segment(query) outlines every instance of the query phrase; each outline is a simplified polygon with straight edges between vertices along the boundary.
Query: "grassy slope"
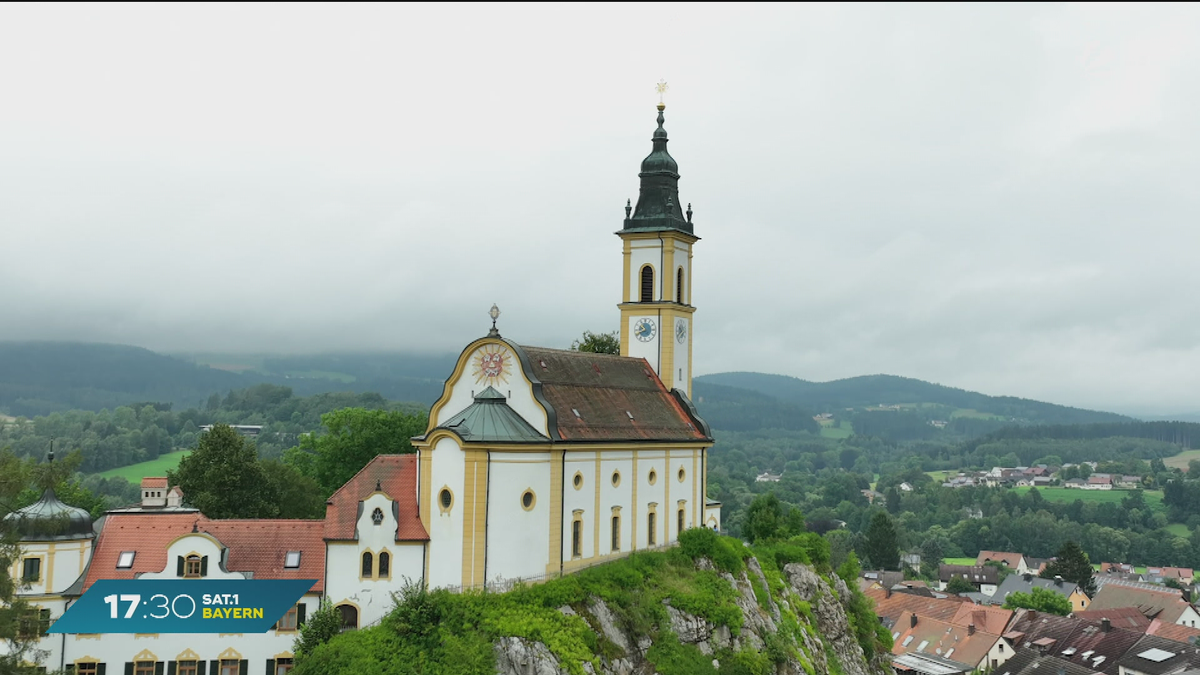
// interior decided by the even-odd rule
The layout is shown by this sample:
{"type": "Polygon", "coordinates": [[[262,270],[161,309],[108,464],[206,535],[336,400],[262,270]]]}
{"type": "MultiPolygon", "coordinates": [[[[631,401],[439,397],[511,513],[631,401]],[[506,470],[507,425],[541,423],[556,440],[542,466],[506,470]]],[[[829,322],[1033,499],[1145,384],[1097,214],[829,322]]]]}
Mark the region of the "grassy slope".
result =
{"type": "Polygon", "coordinates": [[[1169,467],[1178,468],[1186,471],[1188,467],[1188,463],[1192,460],[1200,460],[1200,450],[1187,450],[1175,456],[1164,459],[1164,464],[1169,467]]]}
{"type": "Polygon", "coordinates": [[[162,455],[155,459],[140,463],[108,470],[97,475],[105,478],[122,477],[133,483],[140,483],[141,479],[148,476],[165,476],[167,471],[175,469],[182,458],[191,451],[183,450],[162,455]]]}
{"type": "MultiPolygon", "coordinates": [[[[1073,489],[1057,487],[1043,488],[1038,487],[1038,492],[1048,501],[1069,503],[1079,499],[1086,503],[1113,503],[1118,504],[1130,491],[1122,490],[1110,490],[1106,491],[1073,489]]],[[[1166,509],[1162,502],[1162,491],[1156,490],[1146,490],[1143,495],[1146,502],[1154,512],[1165,512],[1166,509]]],[[[1028,491],[1032,488],[1024,487],[1012,488],[1022,494],[1028,491]]]]}

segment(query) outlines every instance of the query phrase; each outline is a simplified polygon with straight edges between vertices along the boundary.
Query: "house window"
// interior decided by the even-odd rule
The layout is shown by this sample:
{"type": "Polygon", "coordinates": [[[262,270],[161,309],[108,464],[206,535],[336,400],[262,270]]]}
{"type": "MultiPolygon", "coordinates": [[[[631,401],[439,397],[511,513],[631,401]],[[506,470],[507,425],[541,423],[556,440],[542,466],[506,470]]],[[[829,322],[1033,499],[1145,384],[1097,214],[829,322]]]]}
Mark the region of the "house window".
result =
{"type": "Polygon", "coordinates": [[[294,662],[292,658],[280,658],[275,660],[275,675],[285,675],[291,671],[294,667],[294,662]]]}
{"type": "Polygon", "coordinates": [[[298,606],[294,606],[275,624],[275,630],[280,631],[293,631],[297,629],[298,621],[298,606]]]}
{"type": "Polygon", "coordinates": [[[440,493],[440,497],[441,505],[443,510],[448,510],[451,508],[453,501],[453,494],[447,489],[443,489],[440,493]]]}
{"type": "MultiPolygon", "coordinates": [[[[198,675],[198,662],[195,660],[181,660],[176,663],[177,667],[176,671],[177,675],[198,675]]],[[[82,675],[82,674],[77,671],[77,675],[82,675]]]]}
{"type": "Polygon", "coordinates": [[[536,503],[536,496],[532,490],[527,489],[521,496],[521,504],[523,509],[530,512],[534,507],[536,503]]]}
{"type": "Polygon", "coordinates": [[[122,551],[119,556],[116,567],[119,569],[127,569],[132,568],[136,553],[135,551],[122,551]]]}
{"type": "Polygon", "coordinates": [[[369,552],[363,552],[361,560],[361,577],[368,578],[372,576],[373,572],[373,554],[369,552]]]}
{"type": "Polygon", "coordinates": [[[582,521],[577,519],[573,521],[572,528],[572,557],[582,557],[582,521]]]}
{"type": "Polygon", "coordinates": [[[377,526],[381,524],[384,518],[384,514],[380,508],[375,508],[372,513],[372,518],[373,524],[377,526]]]}
{"type": "Polygon", "coordinates": [[[184,573],[184,578],[198,578],[202,576],[202,560],[200,556],[196,555],[190,555],[185,558],[184,573]]]}
{"type": "Polygon", "coordinates": [[[378,577],[383,578],[390,577],[390,554],[386,552],[380,552],[378,558],[378,577]]]}
{"type": "MultiPolygon", "coordinates": [[[[155,665],[155,661],[136,661],[134,669],[134,675],[154,675],[155,665]]],[[[232,675],[237,675],[236,670],[235,670],[232,675]]],[[[222,671],[222,675],[224,675],[224,671],[222,671]]]]}
{"type": "Polygon", "coordinates": [[[614,487],[618,487],[621,481],[620,471],[614,471],[612,475],[611,482],[614,487]]]}
{"type": "Polygon", "coordinates": [[[682,266],[677,271],[676,298],[677,304],[684,304],[683,296],[684,276],[682,266]]]}
{"type": "MultiPolygon", "coordinates": [[[[82,662],[76,664],[75,671],[76,675],[98,675],[98,663],[94,662],[82,662]]],[[[180,672],[180,675],[195,675],[194,670],[192,673],[188,674],[180,672]]]]}
{"type": "Polygon", "coordinates": [[[680,534],[684,531],[685,527],[685,512],[683,508],[679,508],[677,514],[677,530],[680,534]]]}
{"type": "Polygon", "coordinates": [[[341,617],[343,630],[348,630],[357,629],[358,625],[358,610],[354,606],[345,604],[337,606],[341,617]]]}
{"type": "Polygon", "coordinates": [[[300,567],[301,555],[301,551],[288,551],[285,557],[285,568],[294,569],[300,567]]]}
{"type": "Polygon", "coordinates": [[[220,662],[220,666],[219,675],[239,675],[240,671],[239,665],[239,661],[235,659],[222,659],[220,662]]]}
{"type": "Polygon", "coordinates": [[[655,470],[651,469],[648,476],[648,481],[650,485],[655,485],[657,478],[657,474],[655,470]]]}
{"type": "Polygon", "coordinates": [[[29,583],[40,581],[41,558],[29,557],[23,559],[23,564],[22,581],[29,583]]]}
{"type": "Polygon", "coordinates": [[[573,478],[573,484],[576,490],[582,488],[584,480],[582,474],[578,471],[573,478]]]}
{"type": "Polygon", "coordinates": [[[650,512],[648,515],[648,520],[647,541],[649,546],[653,546],[656,545],[656,513],[650,512]]]}
{"type": "Polygon", "coordinates": [[[683,482],[685,480],[686,474],[685,470],[681,467],[678,471],[677,476],[679,482],[683,482]]]}
{"type": "Polygon", "coordinates": [[[28,610],[21,618],[18,628],[18,633],[21,638],[26,639],[30,639],[47,634],[50,623],[50,610],[35,607],[28,610]]]}
{"type": "Polygon", "coordinates": [[[640,302],[651,302],[654,298],[654,271],[651,265],[646,265],[641,268],[641,277],[640,302]]]}
{"type": "Polygon", "coordinates": [[[619,543],[620,543],[620,515],[613,515],[611,523],[611,545],[610,547],[612,551],[619,551],[620,549],[619,543]]]}

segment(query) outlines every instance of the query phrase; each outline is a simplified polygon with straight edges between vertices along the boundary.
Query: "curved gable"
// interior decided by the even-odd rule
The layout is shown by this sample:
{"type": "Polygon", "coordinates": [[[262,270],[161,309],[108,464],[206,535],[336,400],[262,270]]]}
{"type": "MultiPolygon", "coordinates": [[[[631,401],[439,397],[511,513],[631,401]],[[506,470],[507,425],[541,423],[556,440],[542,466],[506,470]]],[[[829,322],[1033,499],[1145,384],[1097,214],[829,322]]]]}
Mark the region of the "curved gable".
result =
{"type": "Polygon", "coordinates": [[[519,346],[502,338],[489,337],[474,341],[461,353],[453,372],[446,382],[442,396],[431,409],[427,433],[443,425],[472,405],[477,394],[491,387],[505,396],[507,406],[541,435],[554,438],[552,430],[552,409],[540,397],[540,383],[532,376],[527,357],[519,346]]]}

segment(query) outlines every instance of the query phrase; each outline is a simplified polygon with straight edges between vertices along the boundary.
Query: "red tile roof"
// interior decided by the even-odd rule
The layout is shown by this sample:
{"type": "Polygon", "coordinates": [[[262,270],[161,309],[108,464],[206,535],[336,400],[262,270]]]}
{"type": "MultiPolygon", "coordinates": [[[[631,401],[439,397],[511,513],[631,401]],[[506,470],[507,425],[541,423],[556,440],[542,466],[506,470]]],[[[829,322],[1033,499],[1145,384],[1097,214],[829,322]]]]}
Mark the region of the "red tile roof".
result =
{"type": "Polygon", "coordinates": [[[541,397],[552,409],[558,422],[554,431],[561,440],[584,441],[643,440],[707,441],[706,432],[678,398],[668,390],[645,359],[610,355],[521,346],[528,370],[540,384],[541,397]]]}
{"type": "Polygon", "coordinates": [[[1200,629],[1190,627],[1164,621],[1160,619],[1155,619],[1146,630],[1146,634],[1160,637],[1179,642],[1190,644],[1196,644],[1196,639],[1200,634],[1200,629]]]}
{"type": "Polygon", "coordinates": [[[168,487],[168,479],[165,477],[143,477],[141,483],[141,487],[144,488],[156,489],[160,488],[164,489],[168,487]]]}
{"type": "Polygon", "coordinates": [[[324,522],[313,520],[211,520],[198,513],[171,514],[167,513],[112,513],[106,517],[84,580],[83,592],[99,579],[131,579],[140,573],[160,572],[168,567],[167,546],[175,539],[196,530],[213,535],[229,550],[226,567],[229,571],[252,572],[255,579],[318,579],[312,590],[320,592],[323,588],[325,547],[322,537],[324,522]],[[301,550],[301,564],[297,570],[283,570],[283,558],[289,550],[301,550]],[[117,569],[117,561],[122,551],[136,551],[132,568],[117,569]]]}
{"type": "Polygon", "coordinates": [[[1100,625],[1103,619],[1108,618],[1111,626],[1141,632],[1145,632],[1151,622],[1142,612],[1135,607],[1125,607],[1096,610],[1088,610],[1073,612],[1074,617],[1095,625],[1100,625]]]}
{"type": "Polygon", "coordinates": [[[880,617],[895,621],[905,612],[915,613],[922,618],[926,617],[948,622],[957,614],[964,603],[956,600],[933,598],[906,593],[892,593],[891,597],[880,598],[886,591],[880,590],[867,593],[876,599],[875,613],[880,617]]]}
{"type": "Polygon", "coordinates": [[[972,631],[966,626],[960,626],[918,615],[916,626],[911,625],[912,612],[904,612],[899,616],[893,629],[894,641],[892,653],[896,655],[912,652],[936,655],[975,667],[983,666],[990,649],[1001,639],[1000,635],[979,630],[972,631]]]}
{"type": "Polygon", "coordinates": [[[977,557],[975,564],[980,567],[989,561],[995,561],[1004,563],[1010,569],[1015,570],[1019,567],[1024,555],[1017,553],[990,551],[981,551],[977,557]]]}
{"type": "Polygon", "coordinates": [[[974,624],[978,630],[999,634],[1003,633],[1012,617],[1014,611],[996,607],[963,603],[956,614],[949,622],[955,625],[964,626],[974,624]]]}
{"type": "Polygon", "coordinates": [[[412,454],[398,455],[378,455],[328,499],[327,503],[323,537],[327,540],[351,540],[355,538],[360,502],[375,491],[377,485],[398,505],[399,515],[395,541],[429,541],[429,536],[419,518],[417,495],[417,457],[412,454]]]}

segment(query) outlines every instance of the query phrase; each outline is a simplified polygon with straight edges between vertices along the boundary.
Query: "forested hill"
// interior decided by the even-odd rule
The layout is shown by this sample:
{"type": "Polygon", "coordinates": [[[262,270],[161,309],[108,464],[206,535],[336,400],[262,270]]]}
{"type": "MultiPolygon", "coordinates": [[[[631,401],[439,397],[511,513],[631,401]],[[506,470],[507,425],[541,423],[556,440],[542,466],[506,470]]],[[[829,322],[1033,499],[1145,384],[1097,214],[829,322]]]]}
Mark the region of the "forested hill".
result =
{"type": "Polygon", "coordinates": [[[57,342],[0,342],[0,413],[29,417],[74,409],[97,411],[140,402],[170,403],[178,409],[203,407],[210,396],[265,383],[289,386],[299,397],[329,392],[375,392],[392,401],[415,401],[428,405],[440,395],[445,376],[453,367],[453,357],[406,354],[352,354],[256,359],[251,362],[233,364],[235,373],[133,346],[105,344],[57,342]]]}
{"type": "Polygon", "coordinates": [[[959,411],[968,411],[971,416],[992,416],[1009,421],[1028,424],[1085,424],[1109,422],[1129,422],[1132,418],[1112,413],[1088,410],[1008,396],[992,396],[914,379],[889,375],[870,375],[826,382],[813,382],[787,376],[746,372],[729,372],[696,377],[697,392],[707,383],[752,390],[819,413],[839,413],[851,408],[861,411],[897,406],[902,409],[916,409],[926,406],[941,406],[959,411]]]}

